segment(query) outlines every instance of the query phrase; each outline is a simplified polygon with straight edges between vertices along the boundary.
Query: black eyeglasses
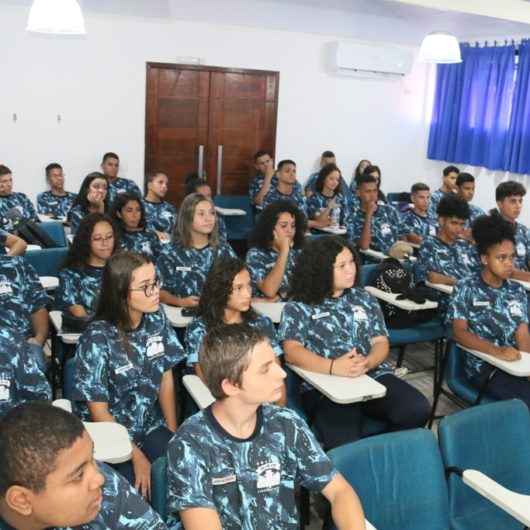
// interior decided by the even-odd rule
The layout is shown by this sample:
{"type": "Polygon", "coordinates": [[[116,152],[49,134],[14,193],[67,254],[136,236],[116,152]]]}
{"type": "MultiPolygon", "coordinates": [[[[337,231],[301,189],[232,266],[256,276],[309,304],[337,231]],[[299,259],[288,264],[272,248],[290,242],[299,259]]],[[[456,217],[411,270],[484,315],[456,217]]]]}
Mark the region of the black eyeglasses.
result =
{"type": "Polygon", "coordinates": [[[154,294],[155,290],[159,290],[161,287],[162,283],[160,279],[156,278],[154,282],[149,284],[147,284],[142,287],[131,289],[128,290],[131,291],[143,291],[146,297],[150,297],[154,294]]]}

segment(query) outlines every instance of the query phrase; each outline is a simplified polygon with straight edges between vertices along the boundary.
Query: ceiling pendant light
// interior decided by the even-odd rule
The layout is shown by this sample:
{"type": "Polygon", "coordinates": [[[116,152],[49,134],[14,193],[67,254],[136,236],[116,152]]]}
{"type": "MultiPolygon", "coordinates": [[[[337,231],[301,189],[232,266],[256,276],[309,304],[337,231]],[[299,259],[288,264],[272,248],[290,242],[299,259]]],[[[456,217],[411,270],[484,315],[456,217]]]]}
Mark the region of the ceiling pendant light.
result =
{"type": "Polygon", "coordinates": [[[462,61],[459,43],[455,36],[444,32],[434,32],[427,35],[422,42],[419,55],[419,61],[427,63],[435,63],[446,64],[461,63],[462,61]]]}
{"type": "Polygon", "coordinates": [[[33,0],[28,19],[26,31],[51,34],[74,35],[84,35],[86,33],[83,15],[79,4],[77,0],[33,0]]]}

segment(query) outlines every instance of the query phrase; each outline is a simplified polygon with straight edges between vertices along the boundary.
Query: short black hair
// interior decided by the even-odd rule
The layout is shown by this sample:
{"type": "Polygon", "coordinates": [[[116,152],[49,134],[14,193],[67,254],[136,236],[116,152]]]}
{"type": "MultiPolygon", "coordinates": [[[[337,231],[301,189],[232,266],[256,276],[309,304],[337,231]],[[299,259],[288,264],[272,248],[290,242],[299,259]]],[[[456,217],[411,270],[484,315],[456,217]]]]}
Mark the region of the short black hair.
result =
{"type": "Polygon", "coordinates": [[[254,162],[256,162],[258,158],[259,158],[266,155],[272,156],[268,151],[264,150],[258,150],[254,155],[253,160],[254,158],[254,162]]]}
{"type": "Polygon", "coordinates": [[[12,174],[12,172],[9,167],[5,166],[7,165],[0,164],[0,176],[6,175],[8,174],[12,174]]]}
{"type": "Polygon", "coordinates": [[[46,177],[48,178],[51,171],[55,169],[63,170],[62,166],[58,163],[51,163],[46,166],[45,171],[46,177]]]}
{"type": "Polygon", "coordinates": [[[500,244],[504,241],[510,241],[515,245],[515,229],[513,224],[505,220],[499,215],[482,215],[475,219],[472,225],[472,236],[476,243],[478,251],[480,255],[485,255],[491,247],[500,244]]]}
{"type": "Polygon", "coordinates": [[[411,194],[414,194],[423,191],[430,191],[430,189],[428,185],[424,183],[419,182],[414,184],[413,184],[411,188],[411,194]]]}
{"type": "Polygon", "coordinates": [[[102,163],[104,163],[110,158],[115,159],[119,161],[119,157],[116,153],[112,152],[108,152],[104,154],[102,159],[102,163]]]}
{"type": "Polygon", "coordinates": [[[357,182],[357,188],[360,188],[361,185],[367,183],[378,183],[377,179],[374,176],[367,173],[364,173],[358,177],[357,182]]]}
{"type": "Polygon", "coordinates": [[[452,165],[445,167],[443,170],[443,176],[447,176],[451,173],[455,173],[459,174],[460,172],[459,168],[453,165],[452,165]]]}
{"type": "Polygon", "coordinates": [[[468,220],[470,216],[470,209],[468,203],[464,200],[452,194],[450,194],[443,197],[437,207],[437,214],[439,217],[450,218],[456,218],[464,220],[468,220]]]}
{"type": "Polygon", "coordinates": [[[153,172],[149,172],[146,177],[147,178],[147,182],[151,182],[159,175],[163,175],[167,177],[168,179],[167,174],[161,171],[151,171],[153,172]]]}
{"type": "Polygon", "coordinates": [[[333,151],[329,150],[324,150],[321,156],[321,158],[328,158],[335,157],[335,155],[333,151]]]}
{"type": "Polygon", "coordinates": [[[192,193],[197,193],[197,189],[202,186],[209,186],[208,181],[200,176],[197,172],[193,172],[186,175],[185,180],[185,196],[189,195],[192,193]]]}
{"type": "Polygon", "coordinates": [[[279,170],[285,165],[290,164],[295,166],[296,168],[296,164],[293,160],[289,159],[284,159],[279,162],[277,168],[279,170]]]}
{"type": "Polygon", "coordinates": [[[526,190],[524,186],[520,183],[515,181],[507,181],[499,184],[496,189],[496,201],[501,201],[508,197],[513,196],[517,196],[524,197],[526,194],[526,190]]]}
{"type": "Polygon", "coordinates": [[[471,182],[474,183],[475,181],[475,177],[469,173],[465,172],[461,173],[460,172],[456,180],[456,185],[460,187],[461,186],[465,183],[471,182]]]}
{"type": "Polygon", "coordinates": [[[78,438],[82,437],[85,429],[81,420],[72,414],[45,402],[30,402],[18,406],[10,410],[0,421],[0,495],[3,496],[12,485],[19,485],[37,493],[44,490],[47,476],[54,471],[58,454],[62,450],[70,448],[78,438]]]}

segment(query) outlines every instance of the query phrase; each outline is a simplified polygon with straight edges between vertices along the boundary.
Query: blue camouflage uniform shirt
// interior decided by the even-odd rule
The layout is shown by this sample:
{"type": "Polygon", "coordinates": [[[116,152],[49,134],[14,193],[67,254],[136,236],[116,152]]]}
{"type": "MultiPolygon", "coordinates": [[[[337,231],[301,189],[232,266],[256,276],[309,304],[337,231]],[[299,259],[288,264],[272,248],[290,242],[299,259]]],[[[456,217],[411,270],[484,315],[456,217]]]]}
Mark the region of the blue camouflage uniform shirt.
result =
{"type": "Polygon", "coordinates": [[[80,404],[81,412],[88,418],[88,411],[85,402],[105,402],[116,421],[127,428],[132,440],[141,447],[143,439],[153,430],[166,424],[158,400],[162,375],[183,360],[184,354],[183,349],[163,310],[153,313],[144,313],[140,327],[126,334],[128,347],[124,342],[115,326],[105,321],[93,321],[81,336],[75,352],[75,384],[74,397],[80,404]]]}
{"type": "Polygon", "coordinates": [[[306,199],[301,190],[301,187],[295,185],[293,188],[292,193],[288,195],[283,193],[279,192],[276,186],[270,188],[269,192],[265,196],[263,200],[262,207],[264,210],[268,205],[278,201],[289,201],[293,203],[307,216],[307,204],[306,199]]]}
{"type": "Polygon", "coordinates": [[[172,204],[166,201],[163,201],[159,203],[150,202],[144,198],[143,203],[145,211],[146,221],[146,227],[149,229],[170,234],[172,233],[176,223],[178,213],[176,207],[172,204]]]}
{"type": "Polygon", "coordinates": [[[39,222],[39,218],[31,201],[24,193],[18,192],[14,192],[6,196],[0,196],[0,228],[1,228],[9,232],[13,231],[14,227],[12,221],[5,217],[5,214],[10,210],[14,208],[19,212],[23,219],[39,222]]]}
{"type": "Polygon", "coordinates": [[[59,273],[59,285],[55,292],[55,300],[54,304],[57,309],[63,311],[74,305],[80,305],[89,313],[94,313],[97,300],[100,291],[103,272],[104,267],[95,267],[87,265],[81,268],[70,268],[62,269],[59,273]]]}
{"type": "Polygon", "coordinates": [[[110,179],[107,179],[108,183],[108,187],[107,192],[109,208],[112,205],[118,195],[122,193],[134,194],[139,197],[143,197],[138,186],[133,180],[120,177],[118,177],[113,181],[111,183],[110,179]]]}
{"type": "Polygon", "coordinates": [[[15,257],[0,255],[0,326],[17,330],[26,338],[33,336],[32,321],[31,317],[33,313],[47,306],[50,301],[40,282],[39,278],[34,268],[21,256],[15,257]]]}
{"type": "Polygon", "coordinates": [[[217,511],[223,530],[289,530],[299,528],[299,518],[294,490],[301,484],[311,491],[322,491],[336,475],[331,462],[318,443],[304,421],[292,410],[264,404],[258,410],[255,431],[248,439],[239,439],[232,436],[217,422],[210,407],[189,418],[179,429],[168,445],[168,509],[170,513],[170,525],[176,521],[179,511],[197,507],[209,508],[217,511]]]}
{"type": "MultiPolygon", "coordinates": [[[[255,296],[263,295],[258,287],[258,283],[261,283],[271,271],[276,263],[278,256],[277,251],[272,248],[265,249],[253,247],[247,252],[246,259],[247,266],[252,280],[253,290],[255,296]]],[[[296,262],[301,251],[300,249],[290,248],[287,263],[278,292],[282,300],[287,298],[290,286],[290,278],[293,273],[296,262]]]]}
{"type": "Polygon", "coordinates": [[[0,418],[12,408],[26,401],[41,400],[51,400],[51,390],[45,375],[42,371],[35,359],[35,355],[30,351],[27,344],[22,336],[10,329],[2,327],[0,331],[0,418]]]}
{"type": "Polygon", "coordinates": [[[527,226],[515,221],[515,239],[516,247],[515,249],[516,253],[514,261],[515,267],[521,270],[529,270],[530,256],[530,237],[527,226]]]}
{"type": "MultiPolygon", "coordinates": [[[[334,359],[356,348],[357,353],[367,356],[370,352],[372,345],[372,339],[378,336],[388,336],[380,306],[376,299],[363,289],[352,288],[347,290],[338,298],[326,298],[321,304],[313,305],[292,301],[287,303],[283,311],[278,336],[280,341],[292,340],[298,342],[311,352],[329,359],[334,359]]],[[[392,369],[386,361],[368,373],[375,378],[387,373],[392,373],[392,369]]],[[[301,388],[305,390],[313,388],[304,382],[301,388]]]]}
{"type": "MultiPolygon", "coordinates": [[[[353,223],[351,209],[348,201],[342,193],[338,193],[335,198],[335,201],[339,210],[339,225],[347,229],[346,238],[347,236],[350,240],[353,235],[353,223]]],[[[307,210],[309,219],[314,219],[323,210],[327,207],[332,198],[324,196],[321,192],[314,192],[307,200],[307,210]]]]}
{"type": "MultiPolygon", "coordinates": [[[[91,522],[73,527],[53,527],[46,530],[166,530],[167,526],[160,517],[134,488],[118,473],[109,466],[103,463],[98,463],[99,471],[103,474],[105,481],[102,487],[102,499],[101,508],[95,519],[91,522]]],[[[0,530],[14,530],[6,523],[0,517],[0,530]]]]}
{"type": "MultiPolygon", "coordinates": [[[[371,235],[372,233],[370,248],[382,252],[386,254],[392,246],[400,238],[400,224],[401,222],[399,214],[395,208],[389,205],[383,204],[379,204],[376,211],[372,217],[371,224],[371,235]]],[[[356,242],[360,239],[365,222],[365,213],[359,208],[352,217],[353,221],[353,241],[356,242]]]]}
{"type": "Polygon", "coordinates": [[[4,255],[7,253],[6,248],[7,239],[9,235],[9,233],[4,230],[0,229],[0,255],[4,255]]]}
{"type": "Polygon", "coordinates": [[[76,234],[79,228],[79,226],[83,218],[89,214],[85,211],[79,203],[70,209],[67,214],[67,220],[70,226],[72,236],[76,234]]]}
{"type": "Polygon", "coordinates": [[[206,277],[212,266],[215,259],[225,257],[237,257],[229,243],[221,243],[216,247],[209,245],[201,249],[186,247],[179,243],[171,243],[164,246],[157,261],[157,266],[163,282],[162,288],[177,297],[200,296],[206,277]]]}
{"type": "Polygon", "coordinates": [[[481,208],[477,206],[470,203],[468,203],[470,214],[469,220],[466,223],[466,228],[469,228],[476,218],[480,216],[486,215],[486,212],[481,208]]]}
{"type": "Polygon", "coordinates": [[[123,230],[120,233],[119,245],[121,249],[143,254],[156,261],[162,249],[162,244],[156,232],[146,229],[131,232],[123,230]]]}
{"type": "Polygon", "coordinates": [[[422,216],[416,213],[412,210],[408,210],[401,218],[400,233],[403,235],[414,234],[423,237],[436,235],[438,226],[438,222],[430,216],[422,216]]]}
{"type": "MultiPolygon", "coordinates": [[[[458,282],[451,296],[447,318],[449,322],[456,320],[467,320],[468,331],[498,346],[512,346],[516,348],[515,332],[521,323],[528,323],[527,302],[526,292],[522,285],[510,280],[505,280],[500,288],[494,288],[485,283],[479,273],[458,282]]],[[[470,378],[476,377],[480,372],[485,362],[470,353],[464,352],[466,375],[470,378]]]]}
{"type": "Polygon", "coordinates": [[[441,199],[447,195],[451,195],[452,192],[447,193],[442,191],[440,188],[431,194],[429,207],[428,210],[428,215],[433,219],[437,221],[438,218],[437,209],[441,199]]]}
{"type": "MultiPolygon", "coordinates": [[[[186,365],[191,366],[199,362],[199,353],[204,339],[207,333],[206,326],[202,318],[196,318],[187,326],[185,335],[186,357],[186,365]]],[[[257,314],[257,318],[244,321],[249,325],[260,330],[266,334],[276,355],[280,356],[284,354],[277,340],[275,327],[270,319],[264,315],[257,314]]]]}
{"type": "Polygon", "coordinates": [[[54,195],[50,190],[38,194],[37,199],[37,209],[38,213],[56,218],[65,218],[72,205],[72,204],[76,197],[75,193],[68,192],[63,196],[54,195]]]}

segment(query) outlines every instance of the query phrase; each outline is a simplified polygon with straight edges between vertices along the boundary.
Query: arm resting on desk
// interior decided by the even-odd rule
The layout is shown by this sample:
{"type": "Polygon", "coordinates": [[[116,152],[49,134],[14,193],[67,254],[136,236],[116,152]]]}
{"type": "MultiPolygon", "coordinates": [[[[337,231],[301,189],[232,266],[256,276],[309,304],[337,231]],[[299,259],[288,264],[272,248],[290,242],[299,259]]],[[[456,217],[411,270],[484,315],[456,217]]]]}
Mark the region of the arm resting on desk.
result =
{"type": "Polygon", "coordinates": [[[528,324],[522,322],[518,327],[515,333],[516,344],[519,351],[530,352],[530,335],[529,331],[528,324]]]}
{"type": "Polygon", "coordinates": [[[389,351],[389,344],[387,336],[377,336],[372,338],[372,346],[369,353],[367,357],[367,370],[370,371],[378,366],[388,357],[389,351]]]}
{"type": "Polygon", "coordinates": [[[179,512],[182,523],[185,530],[202,530],[206,529],[215,530],[222,530],[220,519],[217,511],[211,508],[206,508],[199,507],[195,508],[191,508],[183,510],[179,512]]]}
{"type": "Polygon", "coordinates": [[[512,274],[512,278],[516,280],[522,280],[520,281],[530,282],[530,272],[518,269],[514,269],[512,274]]]}
{"type": "Polygon", "coordinates": [[[456,285],[457,281],[455,278],[442,274],[435,272],[429,271],[427,274],[427,278],[429,282],[437,284],[443,284],[452,286],[456,285]]]}
{"type": "Polygon", "coordinates": [[[283,348],[285,355],[285,359],[287,363],[292,364],[306,370],[319,373],[329,374],[330,370],[331,360],[316,354],[307,349],[299,342],[292,340],[287,340],[283,342],[283,348]]]}
{"type": "Polygon", "coordinates": [[[331,504],[332,518],[338,530],[348,530],[352,529],[359,530],[366,530],[365,522],[363,510],[357,494],[341,474],[337,474],[326,486],[321,492],[331,504]]]}

